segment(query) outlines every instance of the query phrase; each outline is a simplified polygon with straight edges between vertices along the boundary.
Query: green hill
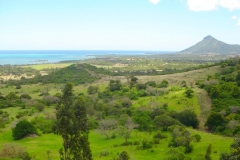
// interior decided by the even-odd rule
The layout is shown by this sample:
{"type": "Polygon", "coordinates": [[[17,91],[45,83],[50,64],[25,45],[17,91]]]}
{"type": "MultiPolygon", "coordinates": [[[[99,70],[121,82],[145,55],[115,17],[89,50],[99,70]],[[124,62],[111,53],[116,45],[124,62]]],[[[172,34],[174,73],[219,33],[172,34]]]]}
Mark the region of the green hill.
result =
{"type": "Polygon", "coordinates": [[[192,46],[186,49],[179,52],[177,53],[184,54],[240,54],[240,45],[231,45],[218,40],[213,37],[209,35],[210,36],[205,37],[203,40],[192,46]]]}
{"type": "Polygon", "coordinates": [[[11,83],[13,84],[17,83],[18,84],[35,84],[40,82],[45,83],[61,83],[72,82],[76,84],[77,85],[78,84],[91,83],[100,78],[101,74],[106,74],[106,72],[104,69],[100,68],[87,64],[83,63],[85,64],[74,64],[69,66],[55,71],[47,75],[41,76],[42,75],[38,75],[33,78],[29,79],[21,78],[21,80],[19,81],[10,81],[10,85],[11,83]]]}

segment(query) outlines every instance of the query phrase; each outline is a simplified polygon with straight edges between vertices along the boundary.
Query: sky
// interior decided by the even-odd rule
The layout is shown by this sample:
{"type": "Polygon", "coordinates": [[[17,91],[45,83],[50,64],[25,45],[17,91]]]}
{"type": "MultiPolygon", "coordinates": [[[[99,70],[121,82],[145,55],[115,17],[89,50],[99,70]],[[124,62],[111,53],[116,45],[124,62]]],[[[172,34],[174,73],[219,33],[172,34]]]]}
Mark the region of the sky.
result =
{"type": "Polygon", "coordinates": [[[208,35],[210,35],[221,41],[231,44],[240,44],[240,0],[0,0],[0,50],[137,50],[160,51],[179,51],[194,45],[208,35]]]}

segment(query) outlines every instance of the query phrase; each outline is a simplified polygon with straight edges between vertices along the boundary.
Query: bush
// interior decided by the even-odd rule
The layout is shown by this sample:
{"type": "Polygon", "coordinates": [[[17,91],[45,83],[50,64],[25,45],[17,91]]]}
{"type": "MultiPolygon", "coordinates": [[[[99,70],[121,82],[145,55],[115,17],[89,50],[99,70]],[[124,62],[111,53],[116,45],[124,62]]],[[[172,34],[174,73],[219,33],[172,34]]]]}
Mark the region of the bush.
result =
{"type": "Polygon", "coordinates": [[[130,158],[130,157],[126,151],[124,151],[120,153],[118,159],[119,160],[129,160],[130,158]]]}
{"type": "Polygon", "coordinates": [[[4,144],[1,150],[0,151],[0,159],[3,158],[12,158],[10,159],[17,158],[22,158],[24,160],[29,160],[26,158],[30,158],[31,160],[31,158],[27,152],[26,151],[24,147],[21,147],[15,144],[11,143],[7,144],[4,144]]]}
{"type": "Polygon", "coordinates": [[[195,134],[194,136],[197,142],[200,142],[201,138],[202,137],[198,134],[195,134]]]}
{"type": "Polygon", "coordinates": [[[40,111],[38,112],[42,112],[45,108],[44,104],[40,103],[36,103],[38,104],[35,104],[35,108],[38,110],[40,111]]]}
{"type": "Polygon", "coordinates": [[[164,135],[160,132],[162,131],[158,131],[153,137],[153,138],[162,139],[166,138],[168,137],[164,135]]]}
{"type": "Polygon", "coordinates": [[[20,121],[19,123],[17,123],[16,127],[12,129],[12,135],[14,139],[14,140],[18,140],[21,139],[30,134],[37,134],[36,127],[35,129],[34,125],[26,120],[24,120],[20,121]]]}
{"type": "Polygon", "coordinates": [[[126,146],[133,145],[133,143],[131,142],[126,141],[122,143],[121,146],[126,146]]]}
{"type": "Polygon", "coordinates": [[[140,144],[139,141],[133,141],[133,145],[139,145],[140,144]]]}
{"type": "Polygon", "coordinates": [[[193,110],[185,109],[187,110],[184,110],[180,112],[176,115],[176,119],[180,121],[183,124],[187,126],[192,126],[194,128],[198,128],[199,124],[199,121],[196,114],[193,110]]]}
{"type": "Polygon", "coordinates": [[[35,127],[41,130],[43,134],[52,133],[53,131],[52,129],[54,121],[52,119],[48,119],[41,117],[37,117],[35,118],[30,122],[35,126],[35,127]]]}
{"type": "Polygon", "coordinates": [[[160,144],[160,139],[158,138],[153,138],[153,143],[156,144],[160,144]]]}
{"type": "Polygon", "coordinates": [[[148,149],[152,148],[152,142],[147,141],[149,140],[144,139],[142,142],[142,149],[148,149]]]}

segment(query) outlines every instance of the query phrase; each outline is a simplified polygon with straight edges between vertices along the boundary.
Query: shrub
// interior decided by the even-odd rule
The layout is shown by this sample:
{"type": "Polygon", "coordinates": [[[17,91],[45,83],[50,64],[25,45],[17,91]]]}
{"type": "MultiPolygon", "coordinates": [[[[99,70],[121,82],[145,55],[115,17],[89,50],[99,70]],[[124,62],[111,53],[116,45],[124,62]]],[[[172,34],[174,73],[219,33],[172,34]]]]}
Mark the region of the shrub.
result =
{"type": "Polygon", "coordinates": [[[20,99],[32,99],[32,97],[30,95],[26,94],[22,94],[20,97],[20,99]]]}
{"type": "Polygon", "coordinates": [[[142,141],[142,149],[148,149],[152,148],[152,142],[149,141],[145,139],[143,140],[142,141]]]}
{"type": "Polygon", "coordinates": [[[162,131],[158,131],[153,137],[153,138],[162,139],[166,138],[168,137],[164,135],[160,132],[162,131]]]}
{"type": "Polygon", "coordinates": [[[35,106],[36,109],[40,111],[38,112],[42,112],[45,108],[44,104],[40,103],[37,103],[35,106]]]}
{"type": "Polygon", "coordinates": [[[202,137],[198,134],[195,134],[194,136],[197,142],[200,142],[201,138],[202,137]]]}
{"type": "Polygon", "coordinates": [[[138,141],[133,141],[133,145],[139,145],[141,143],[138,141]]]}
{"type": "Polygon", "coordinates": [[[15,144],[11,143],[7,144],[4,144],[1,150],[0,151],[0,159],[3,158],[12,158],[10,159],[17,158],[22,158],[24,160],[28,157],[30,157],[28,153],[26,151],[24,147],[21,147],[15,144]]]}
{"type": "Polygon", "coordinates": [[[128,146],[134,144],[131,142],[125,141],[125,142],[120,145],[122,146],[128,146]]]}
{"type": "Polygon", "coordinates": [[[34,125],[26,120],[24,120],[20,121],[19,123],[17,123],[16,127],[12,129],[12,135],[14,139],[14,140],[18,140],[21,139],[30,134],[37,134],[36,127],[35,129],[34,125]]]}
{"type": "Polygon", "coordinates": [[[124,151],[120,153],[118,159],[119,160],[129,160],[130,158],[130,157],[126,151],[124,151]]]}
{"type": "Polygon", "coordinates": [[[52,129],[54,121],[52,119],[48,119],[41,117],[38,117],[34,118],[31,122],[35,127],[41,130],[43,134],[50,133],[54,132],[53,131],[52,129]]]}
{"type": "Polygon", "coordinates": [[[160,144],[160,139],[158,138],[153,138],[153,143],[156,144],[160,144]]]}
{"type": "Polygon", "coordinates": [[[176,115],[177,120],[178,120],[183,124],[187,126],[192,126],[194,128],[198,128],[199,124],[199,121],[196,114],[193,110],[185,109],[187,110],[184,110],[180,112],[176,115]]]}

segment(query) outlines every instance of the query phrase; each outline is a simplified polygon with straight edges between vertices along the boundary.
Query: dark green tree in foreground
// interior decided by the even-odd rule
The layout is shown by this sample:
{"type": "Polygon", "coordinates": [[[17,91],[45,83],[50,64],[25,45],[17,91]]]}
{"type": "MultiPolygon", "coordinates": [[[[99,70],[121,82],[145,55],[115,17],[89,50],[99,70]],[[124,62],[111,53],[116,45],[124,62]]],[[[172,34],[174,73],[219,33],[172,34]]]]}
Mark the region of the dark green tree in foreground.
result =
{"type": "Polygon", "coordinates": [[[211,160],[212,159],[211,156],[212,144],[209,144],[207,150],[206,149],[205,159],[207,160],[211,160]]]}
{"type": "Polygon", "coordinates": [[[26,120],[24,120],[20,121],[19,123],[17,123],[15,128],[13,128],[12,133],[13,138],[16,140],[17,140],[21,139],[30,134],[37,134],[36,127],[35,129],[34,125],[26,120]]]}
{"type": "Polygon", "coordinates": [[[55,134],[61,135],[63,139],[63,148],[60,149],[60,159],[63,160],[92,160],[92,156],[89,144],[88,137],[88,133],[87,120],[85,104],[85,97],[81,97],[77,98],[74,102],[73,88],[73,84],[71,83],[67,83],[64,88],[62,97],[57,107],[57,111],[56,115],[57,119],[53,128],[55,134]]]}

